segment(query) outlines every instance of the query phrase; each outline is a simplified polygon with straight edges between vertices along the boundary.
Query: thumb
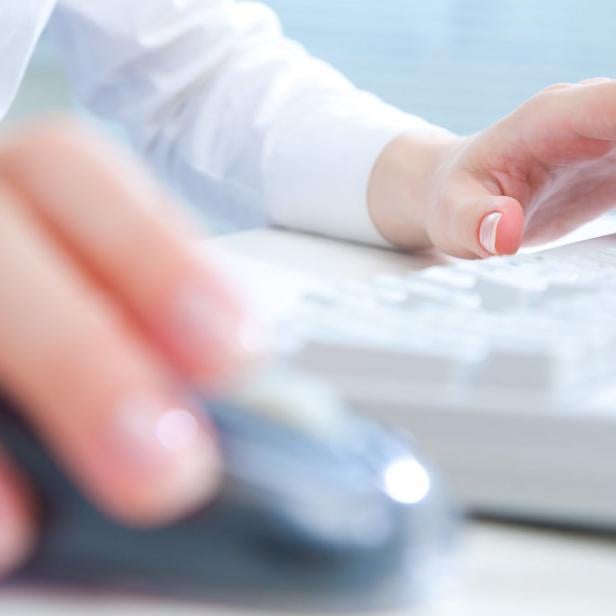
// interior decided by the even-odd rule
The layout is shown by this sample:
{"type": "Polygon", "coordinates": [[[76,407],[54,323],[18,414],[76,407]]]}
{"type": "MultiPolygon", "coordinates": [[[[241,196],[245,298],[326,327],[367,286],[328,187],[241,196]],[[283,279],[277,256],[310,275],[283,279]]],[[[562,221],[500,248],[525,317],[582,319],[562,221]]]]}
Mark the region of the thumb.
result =
{"type": "Polygon", "coordinates": [[[501,196],[499,197],[488,197],[480,200],[476,206],[474,215],[479,219],[474,240],[478,242],[479,256],[502,255],[515,254],[519,249],[522,241],[524,229],[524,210],[517,200],[510,197],[501,196]]]}
{"type": "Polygon", "coordinates": [[[484,258],[489,256],[515,254],[520,248],[524,230],[524,210],[518,201],[510,197],[485,194],[477,196],[468,196],[464,199],[441,204],[437,214],[431,222],[431,237],[436,247],[453,256],[464,257],[479,257],[484,258]]]}

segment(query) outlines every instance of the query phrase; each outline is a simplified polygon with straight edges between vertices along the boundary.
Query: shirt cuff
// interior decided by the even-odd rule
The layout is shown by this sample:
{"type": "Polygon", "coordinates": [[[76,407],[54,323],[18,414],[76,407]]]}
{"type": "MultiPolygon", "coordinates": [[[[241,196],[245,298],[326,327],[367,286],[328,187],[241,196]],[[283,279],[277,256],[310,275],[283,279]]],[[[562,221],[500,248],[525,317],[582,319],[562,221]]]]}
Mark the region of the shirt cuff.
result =
{"type": "Polygon", "coordinates": [[[376,161],[387,144],[406,131],[432,127],[426,121],[400,111],[369,94],[354,92],[352,96],[337,96],[330,100],[321,101],[310,108],[308,104],[280,122],[266,150],[264,168],[264,188],[267,212],[272,222],[278,225],[365,243],[389,246],[372,221],[367,206],[367,193],[369,180],[376,161]]]}

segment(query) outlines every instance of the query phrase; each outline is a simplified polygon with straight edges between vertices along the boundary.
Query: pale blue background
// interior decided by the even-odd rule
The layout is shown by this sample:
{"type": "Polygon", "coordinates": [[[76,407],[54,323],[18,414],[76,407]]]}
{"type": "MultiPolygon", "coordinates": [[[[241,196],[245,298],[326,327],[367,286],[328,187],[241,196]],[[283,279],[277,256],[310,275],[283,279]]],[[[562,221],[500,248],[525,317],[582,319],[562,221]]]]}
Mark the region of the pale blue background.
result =
{"type": "Polygon", "coordinates": [[[312,52],[332,62],[361,86],[376,92],[392,103],[461,132],[475,131],[503,115],[544,86],[556,81],[574,81],[590,76],[614,76],[616,72],[616,3],[612,0],[319,0],[268,0],[268,4],[277,10],[289,34],[305,43],[312,52]]]}
{"type": "MultiPolygon", "coordinates": [[[[490,123],[551,82],[578,80],[588,76],[614,76],[616,72],[616,2],[611,0],[266,0],[279,14],[289,35],[301,41],[314,53],[338,66],[359,85],[376,92],[392,103],[460,132],[475,131],[490,123]]],[[[34,115],[48,108],[66,106],[69,99],[66,85],[49,49],[43,49],[36,57],[12,118],[34,115]]]]}

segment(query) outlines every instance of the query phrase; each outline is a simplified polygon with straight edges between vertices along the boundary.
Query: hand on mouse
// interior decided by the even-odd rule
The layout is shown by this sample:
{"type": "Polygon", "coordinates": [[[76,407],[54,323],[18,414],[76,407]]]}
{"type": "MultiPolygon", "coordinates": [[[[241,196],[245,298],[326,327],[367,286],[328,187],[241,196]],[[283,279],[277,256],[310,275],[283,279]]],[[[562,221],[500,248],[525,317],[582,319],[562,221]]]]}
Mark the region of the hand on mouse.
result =
{"type": "Polygon", "coordinates": [[[616,205],[616,81],[599,77],[575,84],[556,84],[541,92],[504,119],[483,131],[469,137],[458,137],[439,129],[406,134],[389,144],[374,167],[369,189],[369,208],[374,221],[386,239],[398,246],[411,249],[432,246],[458,257],[484,257],[494,254],[513,254],[524,243],[537,243],[556,239],[616,205]]]}
{"type": "MultiPolygon", "coordinates": [[[[68,121],[56,120],[29,127],[0,141],[0,388],[23,408],[28,422],[39,432],[82,489],[104,510],[124,521],[141,526],[169,521],[207,498],[216,487],[219,465],[215,436],[202,416],[175,388],[177,376],[213,387],[226,379],[249,353],[250,323],[242,306],[214,266],[196,256],[177,225],[171,223],[166,197],[131,159],[68,121]]],[[[26,554],[35,537],[35,506],[23,477],[8,457],[0,452],[0,574],[15,566],[26,554]]]]}

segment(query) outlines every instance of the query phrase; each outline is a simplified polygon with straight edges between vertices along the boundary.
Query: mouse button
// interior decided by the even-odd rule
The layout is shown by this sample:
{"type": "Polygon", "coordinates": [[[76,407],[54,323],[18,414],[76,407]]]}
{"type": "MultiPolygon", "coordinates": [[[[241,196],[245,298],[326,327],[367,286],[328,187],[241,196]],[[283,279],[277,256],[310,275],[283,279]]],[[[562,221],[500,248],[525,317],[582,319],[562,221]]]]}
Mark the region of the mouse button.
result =
{"type": "Polygon", "coordinates": [[[282,528],[292,529],[292,533],[280,532],[285,536],[293,536],[296,542],[303,536],[305,540],[346,549],[368,548],[385,540],[392,529],[391,500],[382,489],[378,474],[353,453],[351,456],[345,448],[337,448],[307,439],[304,434],[276,425],[274,430],[263,430],[263,422],[255,429],[220,432],[226,471],[225,495],[242,506],[268,512],[269,518],[282,528]]]}
{"type": "Polygon", "coordinates": [[[291,540],[296,543],[312,543],[338,549],[356,549],[362,546],[371,546],[386,539],[392,527],[390,502],[369,477],[358,473],[354,465],[326,465],[320,458],[285,459],[273,464],[276,452],[269,452],[264,456],[252,457],[248,447],[243,447],[241,451],[243,462],[236,458],[225,485],[225,496],[238,505],[258,511],[261,518],[269,521],[267,527],[284,541],[291,540]]]}

